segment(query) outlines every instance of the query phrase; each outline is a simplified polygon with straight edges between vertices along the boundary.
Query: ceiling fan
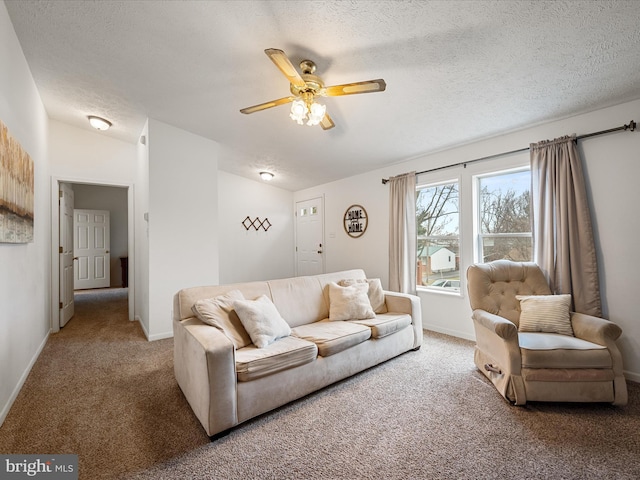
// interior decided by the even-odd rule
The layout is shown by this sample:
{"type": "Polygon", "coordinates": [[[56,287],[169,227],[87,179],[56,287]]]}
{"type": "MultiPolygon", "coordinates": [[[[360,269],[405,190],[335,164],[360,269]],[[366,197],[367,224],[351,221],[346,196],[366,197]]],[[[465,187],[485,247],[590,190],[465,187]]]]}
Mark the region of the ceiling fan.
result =
{"type": "Polygon", "coordinates": [[[335,126],[334,122],[326,112],[326,106],[315,102],[317,96],[337,96],[366,93],[381,92],[387,88],[384,79],[379,79],[325,87],[321,78],[315,75],[316,66],[314,62],[307,60],[300,62],[301,75],[297,71],[285,53],[278,49],[265,49],[267,55],[290,82],[290,91],[293,95],[249,107],[240,110],[241,113],[249,114],[288,103],[292,103],[290,117],[299,124],[315,125],[320,124],[323,129],[327,130],[335,126]]]}

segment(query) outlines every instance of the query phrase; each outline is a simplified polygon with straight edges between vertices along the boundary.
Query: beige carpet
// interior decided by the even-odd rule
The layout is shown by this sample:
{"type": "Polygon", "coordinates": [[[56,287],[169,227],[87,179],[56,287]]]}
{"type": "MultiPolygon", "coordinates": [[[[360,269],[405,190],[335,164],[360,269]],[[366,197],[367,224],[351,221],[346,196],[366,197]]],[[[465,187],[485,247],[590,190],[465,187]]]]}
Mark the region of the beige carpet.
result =
{"type": "Polygon", "coordinates": [[[629,383],[630,404],[623,408],[601,405],[535,403],[520,407],[509,406],[483,378],[472,364],[473,343],[427,332],[422,350],[404,355],[242,425],[226,437],[211,443],[192,413],[175,382],[172,369],[172,339],[147,343],[138,324],[127,320],[126,289],[77,294],[76,315],[59,334],[52,335],[0,430],[0,453],[78,453],[80,460],[80,478],[193,479],[632,479],[640,478],[640,384],[629,383]]]}

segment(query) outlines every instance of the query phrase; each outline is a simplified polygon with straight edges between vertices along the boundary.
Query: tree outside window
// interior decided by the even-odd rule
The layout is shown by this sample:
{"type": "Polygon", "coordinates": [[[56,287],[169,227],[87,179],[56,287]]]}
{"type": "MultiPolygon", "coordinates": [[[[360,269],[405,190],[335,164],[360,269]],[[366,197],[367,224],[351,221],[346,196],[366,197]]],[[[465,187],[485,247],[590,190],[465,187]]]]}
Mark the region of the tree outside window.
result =
{"type": "Polygon", "coordinates": [[[452,291],[460,291],[459,218],[459,184],[456,180],[446,183],[423,186],[417,189],[416,211],[417,233],[417,285],[452,291]]]}
{"type": "Polygon", "coordinates": [[[478,262],[488,262],[499,259],[507,259],[515,261],[532,261],[532,245],[530,203],[530,169],[521,171],[502,173],[478,178],[479,205],[478,218],[478,262]]]}

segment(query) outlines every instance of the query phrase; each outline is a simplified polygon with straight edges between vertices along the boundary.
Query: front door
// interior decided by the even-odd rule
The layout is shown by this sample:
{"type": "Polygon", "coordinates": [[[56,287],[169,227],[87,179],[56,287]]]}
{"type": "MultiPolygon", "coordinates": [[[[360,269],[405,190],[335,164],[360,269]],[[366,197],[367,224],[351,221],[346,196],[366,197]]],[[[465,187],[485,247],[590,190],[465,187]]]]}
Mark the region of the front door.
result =
{"type": "Polygon", "coordinates": [[[70,185],[61,183],[59,185],[59,273],[60,277],[59,284],[60,291],[59,295],[60,301],[59,326],[62,327],[71,319],[74,314],[74,258],[73,233],[74,192],[70,185]]]}
{"type": "Polygon", "coordinates": [[[110,284],[110,211],[101,210],[74,209],[74,254],[77,259],[75,271],[75,289],[109,288],[110,284]]]}
{"type": "Polygon", "coordinates": [[[319,197],[309,200],[296,203],[296,272],[298,276],[314,275],[324,273],[324,266],[323,213],[323,199],[319,197]]]}

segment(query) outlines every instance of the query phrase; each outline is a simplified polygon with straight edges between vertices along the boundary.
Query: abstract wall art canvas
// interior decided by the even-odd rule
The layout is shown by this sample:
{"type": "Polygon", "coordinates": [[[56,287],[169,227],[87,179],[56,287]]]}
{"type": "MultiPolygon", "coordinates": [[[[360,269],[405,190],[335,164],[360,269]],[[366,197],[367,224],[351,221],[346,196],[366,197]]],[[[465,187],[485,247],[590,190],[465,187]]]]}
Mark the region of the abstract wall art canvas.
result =
{"type": "Polygon", "coordinates": [[[16,139],[12,137],[4,123],[0,120],[0,243],[28,243],[33,242],[34,214],[34,167],[33,160],[16,139]]]}

